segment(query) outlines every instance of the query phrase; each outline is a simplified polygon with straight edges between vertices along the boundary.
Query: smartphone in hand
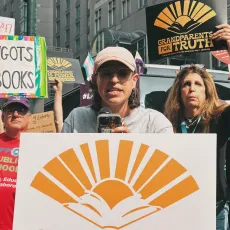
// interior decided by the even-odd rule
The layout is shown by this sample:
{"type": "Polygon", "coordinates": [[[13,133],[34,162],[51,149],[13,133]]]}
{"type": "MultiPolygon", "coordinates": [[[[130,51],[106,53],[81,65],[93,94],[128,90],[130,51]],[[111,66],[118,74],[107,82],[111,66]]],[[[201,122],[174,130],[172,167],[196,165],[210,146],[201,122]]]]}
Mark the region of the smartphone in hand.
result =
{"type": "Polygon", "coordinates": [[[113,129],[122,125],[121,119],[120,115],[116,114],[100,114],[97,118],[97,128],[99,133],[111,133],[113,129]]]}

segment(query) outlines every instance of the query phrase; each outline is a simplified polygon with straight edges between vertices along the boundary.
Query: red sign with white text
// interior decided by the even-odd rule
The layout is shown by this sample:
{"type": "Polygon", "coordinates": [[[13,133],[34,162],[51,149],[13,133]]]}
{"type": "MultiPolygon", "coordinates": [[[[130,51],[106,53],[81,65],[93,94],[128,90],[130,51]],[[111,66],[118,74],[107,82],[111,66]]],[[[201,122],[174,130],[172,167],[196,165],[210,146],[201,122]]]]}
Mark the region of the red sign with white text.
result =
{"type": "Polygon", "coordinates": [[[230,58],[228,53],[227,50],[218,50],[220,51],[215,51],[211,52],[214,57],[215,57],[220,61],[227,64],[230,64],[230,58]]]}

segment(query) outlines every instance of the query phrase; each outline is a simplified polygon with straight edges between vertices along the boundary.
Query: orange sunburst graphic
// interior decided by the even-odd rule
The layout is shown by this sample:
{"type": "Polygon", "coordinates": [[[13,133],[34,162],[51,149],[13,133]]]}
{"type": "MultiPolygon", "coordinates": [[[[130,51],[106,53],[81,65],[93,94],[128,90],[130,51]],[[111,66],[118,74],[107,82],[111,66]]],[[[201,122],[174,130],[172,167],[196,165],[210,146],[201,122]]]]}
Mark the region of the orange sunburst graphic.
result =
{"type": "Polygon", "coordinates": [[[121,140],[116,150],[110,148],[109,140],[99,140],[95,142],[82,144],[77,150],[69,149],[53,159],[45,165],[41,171],[37,173],[31,184],[31,186],[46,195],[63,205],[67,209],[83,218],[101,228],[120,229],[137,221],[162,210],[188,196],[198,190],[199,188],[195,180],[182,165],[165,153],[159,150],[152,150],[149,145],[141,144],[136,148],[133,141],[125,140],[121,140]]]}
{"type": "Polygon", "coordinates": [[[155,26],[159,27],[172,32],[180,35],[182,34],[186,34],[193,30],[194,29],[212,18],[217,15],[216,14],[214,10],[213,10],[208,6],[201,2],[196,1],[192,0],[184,0],[184,4],[180,1],[171,4],[162,11],[158,16],[154,23],[155,26]]]}
{"type": "Polygon", "coordinates": [[[61,58],[49,58],[47,61],[47,65],[52,68],[58,70],[63,70],[68,68],[72,66],[72,64],[66,60],[65,60],[61,58]]]}

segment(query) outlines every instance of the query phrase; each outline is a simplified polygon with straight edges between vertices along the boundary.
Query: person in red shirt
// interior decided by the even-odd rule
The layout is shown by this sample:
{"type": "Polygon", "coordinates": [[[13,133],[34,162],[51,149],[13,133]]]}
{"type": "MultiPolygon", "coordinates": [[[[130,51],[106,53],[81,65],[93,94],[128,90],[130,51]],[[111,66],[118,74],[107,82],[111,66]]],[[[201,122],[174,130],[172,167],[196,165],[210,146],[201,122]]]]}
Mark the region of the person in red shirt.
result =
{"type": "Polygon", "coordinates": [[[16,184],[18,165],[19,148],[20,136],[21,132],[23,132],[27,129],[30,117],[29,104],[28,100],[26,98],[18,97],[13,96],[7,99],[5,103],[3,104],[2,119],[5,128],[5,132],[0,135],[0,230],[12,230],[13,222],[14,203],[15,199],[16,184]]]}

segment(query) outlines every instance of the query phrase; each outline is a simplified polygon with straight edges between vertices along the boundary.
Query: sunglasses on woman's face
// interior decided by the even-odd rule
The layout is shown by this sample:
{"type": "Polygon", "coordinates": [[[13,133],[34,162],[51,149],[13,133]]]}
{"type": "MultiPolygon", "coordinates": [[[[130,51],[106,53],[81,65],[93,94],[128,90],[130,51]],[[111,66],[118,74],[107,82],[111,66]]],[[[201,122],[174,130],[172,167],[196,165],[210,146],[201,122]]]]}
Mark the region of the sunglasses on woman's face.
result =
{"type": "Polygon", "coordinates": [[[126,68],[122,68],[115,70],[117,69],[104,68],[102,68],[98,70],[99,76],[104,79],[110,78],[114,76],[115,73],[118,76],[119,80],[123,81],[128,80],[132,72],[130,69],[126,68]]]}
{"type": "Polygon", "coordinates": [[[180,66],[180,70],[184,69],[185,68],[189,68],[193,66],[194,66],[201,69],[206,69],[205,66],[206,65],[200,64],[184,64],[186,65],[182,65],[180,66]]]}

